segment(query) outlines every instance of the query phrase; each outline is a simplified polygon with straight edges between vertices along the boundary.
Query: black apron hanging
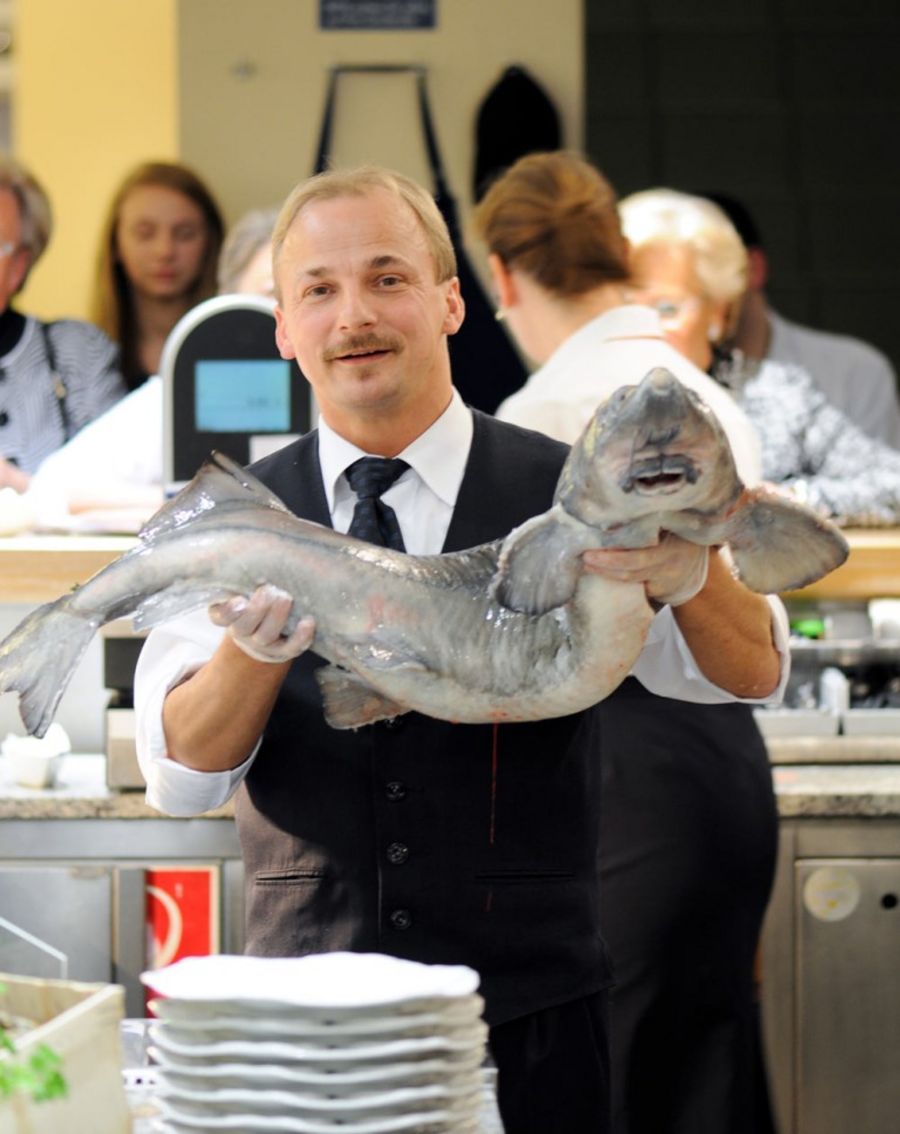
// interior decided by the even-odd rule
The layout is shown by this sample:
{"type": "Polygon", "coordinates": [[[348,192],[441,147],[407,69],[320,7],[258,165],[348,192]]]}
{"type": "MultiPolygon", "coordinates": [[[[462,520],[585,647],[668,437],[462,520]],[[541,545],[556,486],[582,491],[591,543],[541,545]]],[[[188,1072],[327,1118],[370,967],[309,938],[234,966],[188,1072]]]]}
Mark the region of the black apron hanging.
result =
{"type": "Polygon", "coordinates": [[[408,70],[416,74],[418,99],[425,144],[432,176],[435,201],[447,225],[457,258],[457,271],[466,312],[461,329],[448,339],[454,384],[466,403],[485,412],[493,413],[502,400],[522,386],[527,376],[527,371],[505,331],[495,318],[494,311],[466,254],[459,226],[456,204],[448,188],[432,122],[423,69],[413,67],[372,67],[332,68],[323,118],[314,173],[326,170],[330,150],[338,76],[345,70],[378,72],[408,70]]]}
{"type": "Polygon", "coordinates": [[[559,150],[562,145],[562,131],[559,113],[544,90],[522,65],[509,65],[484,98],[476,117],[475,156],[473,179],[473,199],[478,202],[494,180],[521,157],[531,153],[559,150]]]}

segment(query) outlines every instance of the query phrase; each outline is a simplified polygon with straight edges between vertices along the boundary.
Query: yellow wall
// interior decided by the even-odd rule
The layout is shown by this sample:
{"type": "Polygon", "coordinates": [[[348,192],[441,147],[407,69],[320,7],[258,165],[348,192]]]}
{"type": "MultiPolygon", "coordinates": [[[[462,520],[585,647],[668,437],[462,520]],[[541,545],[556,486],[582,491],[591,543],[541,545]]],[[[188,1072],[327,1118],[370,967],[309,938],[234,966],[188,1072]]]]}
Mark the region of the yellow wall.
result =
{"type": "Polygon", "coordinates": [[[170,159],[178,157],[177,0],[15,0],[14,47],[16,63],[12,100],[13,152],[43,183],[54,207],[55,229],[50,246],[36,268],[19,303],[21,309],[47,317],[86,316],[99,228],[110,196],[126,171],[139,161],[155,157],[170,159]]]}

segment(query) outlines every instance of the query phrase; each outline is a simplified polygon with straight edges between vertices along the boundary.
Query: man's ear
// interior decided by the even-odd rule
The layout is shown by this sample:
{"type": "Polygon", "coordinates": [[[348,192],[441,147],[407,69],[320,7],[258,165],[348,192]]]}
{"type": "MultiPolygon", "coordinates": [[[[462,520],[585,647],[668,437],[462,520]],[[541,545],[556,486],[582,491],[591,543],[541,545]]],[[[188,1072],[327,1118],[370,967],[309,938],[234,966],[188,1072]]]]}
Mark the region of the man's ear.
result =
{"type": "Polygon", "coordinates": [[[462,296],[458,277],[453,277],[448,283],[448,289],[446,295],[447,309],[442,329],[443,333],[449,335],[455,334],[462,324],[465,314],[465,304],[462,296]]]}
{"type": "Polygon", "coordinates": [[[514,305],[518,298],[516,284],[512,274],[510,270],[498,254],[490,253],[488,257],[488,264],[499,307],[503,309],[514,305]]]}
{"type": "Polygon", "coordinates": [[[276,324],[275,335],[275,340],[281,357],[286,360],[290,360],[296,358],[296,353],[286,332],[284,316],[280,306],[276,306],[274,312],[276,324]]]}

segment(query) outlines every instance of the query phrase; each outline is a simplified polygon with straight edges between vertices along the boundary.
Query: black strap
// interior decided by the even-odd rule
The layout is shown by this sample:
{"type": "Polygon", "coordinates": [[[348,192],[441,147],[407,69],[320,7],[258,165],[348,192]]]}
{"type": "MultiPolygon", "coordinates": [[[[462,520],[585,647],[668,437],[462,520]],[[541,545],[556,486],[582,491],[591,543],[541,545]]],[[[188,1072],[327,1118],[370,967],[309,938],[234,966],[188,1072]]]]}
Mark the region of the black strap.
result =
{"type": "Polygon", "coordinates": [[[39,321],[38,325],[43,339],[45,354],[51,376],[51,380],[59,413],[65,441],[69,440],[72,434],[71,425],[67,403],[68,391],[57,366],[56,353],[50,337],[50,328],[53,324],[48,324],[39,321]]]}
{"type": "Polygon", "coordinates": [[[437,197],[449,196],[446,178],[431,115],[424,68],[412,65],[348,65],[332,67],[330,74],[314,166],[314,174],[326,171],[331,150],[338,82],[341,75],[348,73],[410,73],[416,76],[417,96],[427,156],[434,184],[434,192],[437,197]]]}

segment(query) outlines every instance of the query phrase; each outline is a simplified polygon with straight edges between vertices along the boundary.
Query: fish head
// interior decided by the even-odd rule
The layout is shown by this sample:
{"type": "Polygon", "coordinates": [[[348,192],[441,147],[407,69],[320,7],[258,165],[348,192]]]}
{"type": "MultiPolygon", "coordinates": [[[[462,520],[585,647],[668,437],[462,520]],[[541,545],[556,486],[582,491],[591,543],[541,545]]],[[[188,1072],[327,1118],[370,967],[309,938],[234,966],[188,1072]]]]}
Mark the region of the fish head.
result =
{"type": "Polygon", "coordinates": [[[686,387],[667,369],[655,368],[636,386],[622,386],[600,405],[573,448],[560,477],[555,499],[569,513],[588,525],[605,528],[654,514],[689,510],[716,516],[738,499],[741,487],[728,440],[716,416],[693,390],[686,387]]]}

